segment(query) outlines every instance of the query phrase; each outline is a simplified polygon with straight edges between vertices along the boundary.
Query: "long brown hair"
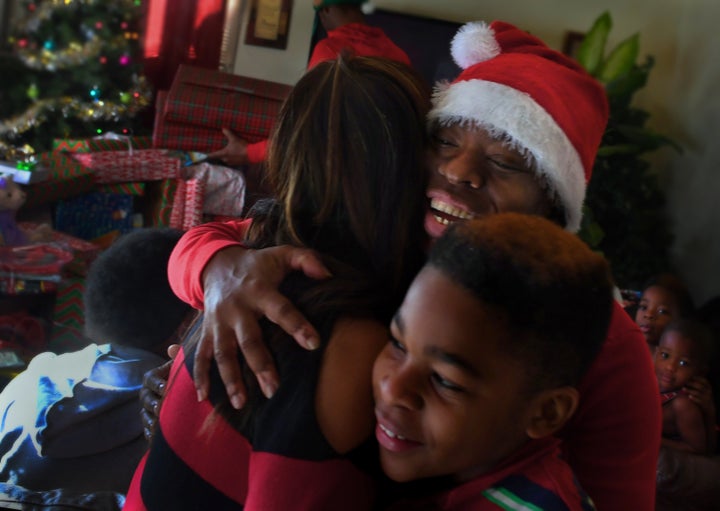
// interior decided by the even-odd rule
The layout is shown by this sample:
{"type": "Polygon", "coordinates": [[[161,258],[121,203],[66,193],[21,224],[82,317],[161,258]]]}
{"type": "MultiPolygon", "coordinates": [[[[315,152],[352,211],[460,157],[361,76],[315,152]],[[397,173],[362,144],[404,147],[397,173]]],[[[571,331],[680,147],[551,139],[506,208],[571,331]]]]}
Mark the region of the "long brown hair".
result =
{"type": "MultiPolygon", "coordinates": [[[[291,275],[284,283],[283,290],[320,332],[327,332],[339,315],[371,317],[387,323],[398,306],[410,282],[424,262],[426,239],[423,225],[427,173],[424,164],[426,137],[424,121],[429,105],[429,90],[419,76],[405,65],[381,58],[339,56],[338,60],[321,63],[306,73],[292,90],[281,111],[269,148],[266,177],[274,192],[274,199],[258,202],[250,213],[253,222],[245,243],[256,248],[285,244],[313,248],[320,254],[334,277],[323,281],[310,281],[299,275],[291,275]]],[[[254,377],[241,359],[249,403],[240,412],[231,408],[216,372],[211,379],[211,396],[218,396],[217,411],[237,427],[251,429],[250,412],[261,407],[264,400],[254,377]]],[[[282,378],[283,361],[292,360],[294,350],[302,350],[276,325],[263,321],[263,335],[274,356],[282,378]]],[[[188,348],[197,341],[199,330],[196,325],[196,334],[190,337],[188,348]]]]}
{"type": "Polygon", "coordinates": [[[288,243],[312,248],[325,255],[344,262],[374,278],[396,299],[400,299],[423,260],[426,175],[423,152],[425,141],[424,119],[428,106],[428,89],[416,73],[403,64],[381,58],[340,56],[337,60],[320,64],[307,73],[296,85],[282,108],[270,146],[267,164],[267,178],[276,195],[275,219],[269,223],[266,213],[256,215],[249,241],[258,246],[288,243]]]}

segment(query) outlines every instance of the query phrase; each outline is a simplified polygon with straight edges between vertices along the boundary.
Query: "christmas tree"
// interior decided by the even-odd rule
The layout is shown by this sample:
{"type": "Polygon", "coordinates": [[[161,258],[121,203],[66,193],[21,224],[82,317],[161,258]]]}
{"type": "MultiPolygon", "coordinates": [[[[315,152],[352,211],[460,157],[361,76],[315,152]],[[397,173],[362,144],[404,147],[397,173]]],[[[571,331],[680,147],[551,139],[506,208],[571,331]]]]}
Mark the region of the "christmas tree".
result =
{"type": "Polygon", "coordinates": [[[80,138],[108,132],[141,134],[150,128],[143,128],[140,113],[151,104],[152,90],[142,74],[142,62],[140,28],[143,11],[142,0],[23,0],[21,15],[11,28],[7,51],[0,59],[0,74],[13,80],[3,79],[0,88],[0,159],[19,160],[25,155],[50,149],[54,138],[80,138]]]}

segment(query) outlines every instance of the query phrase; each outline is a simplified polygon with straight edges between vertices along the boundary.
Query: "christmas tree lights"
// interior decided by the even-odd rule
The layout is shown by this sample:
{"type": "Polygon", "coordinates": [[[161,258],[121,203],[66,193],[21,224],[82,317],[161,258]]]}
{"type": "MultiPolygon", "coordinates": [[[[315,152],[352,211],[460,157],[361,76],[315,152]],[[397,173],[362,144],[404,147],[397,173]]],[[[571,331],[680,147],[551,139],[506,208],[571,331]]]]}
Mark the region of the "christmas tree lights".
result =
{"type": "Polygon", "coordinates": [[[15,159],[29,152],[49,150],[53,138],[90,136],[107,131],[142,132],[137,115],[151,104],[152,89],[142,74],[140,26],[143,6],[141,0],[24,0],[24,15],[13,25],[8,43],[12,52],[11,63],[6,57],[0,74],[12,69],[14,81],[0,87],[0,99],[4,106],[0,110],[0,159],[15,159]]]}

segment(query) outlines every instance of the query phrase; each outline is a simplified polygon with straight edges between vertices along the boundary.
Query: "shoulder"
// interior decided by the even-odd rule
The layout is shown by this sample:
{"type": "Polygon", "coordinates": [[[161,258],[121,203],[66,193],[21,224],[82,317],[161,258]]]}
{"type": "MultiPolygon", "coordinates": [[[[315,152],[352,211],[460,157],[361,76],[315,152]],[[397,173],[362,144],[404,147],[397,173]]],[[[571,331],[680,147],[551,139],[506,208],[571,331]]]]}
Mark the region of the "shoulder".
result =
{"type": "Polygon", "coordinates": [[[386,326],[376,320],[342,318],[335,322],[324,356],[316,394],[316,406],[318,421],[325,437],[337,452],[346,452],[356,447],[369,436],[373,429],[374,423],[371,376],[375,358],[388,340],[388,331],[386,326]]]}

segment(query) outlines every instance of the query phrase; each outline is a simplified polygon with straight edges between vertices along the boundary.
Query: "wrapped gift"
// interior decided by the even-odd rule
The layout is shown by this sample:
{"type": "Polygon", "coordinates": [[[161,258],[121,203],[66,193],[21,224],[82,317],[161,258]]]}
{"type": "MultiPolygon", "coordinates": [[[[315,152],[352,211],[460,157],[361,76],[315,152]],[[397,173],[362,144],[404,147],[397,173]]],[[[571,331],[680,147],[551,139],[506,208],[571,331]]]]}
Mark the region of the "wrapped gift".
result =
{"type": "Polygon", "coordinates": [[[164,115],[167,121],[179,122],[218,129],[228,127],[248,138],[260,138],[267,137],[273,127],[282,103],[289,93],[292,87],[285,84],[255,79],[187,65],[180,65],[167,96],[164,115]]]}
{"type": "Polygon", "coordinates": [[[165,149],[146,149],[130,151],[106,151],[86,153],[73,153],[73,157],[85,166],[93,170],[96,183],[115,183],[160,180],[179,177],[180,167],[180,158],[169,155],[165,149]]]}
{"type": "Polygon", "coordinates": [[[221,130],[211,129],[188,124],[177,123],[160,120],[156,120],[156,128],[154,138],[154,146],[158,148],[189,150],[203,152],[210,152],[225,146],[227,142],[221,130]]]}
{"type": "MultiPolygon", "coordinates": [[[[46,234],[49,242],[62,247],[73,255],[73,259],[64,266],[64,272],[85,276],[90,265],[96,258],[99,254],[101,250],[97,244],[67,234],[56,230],[53,230],[46,234]]],[[[19,222],[18,224],[24,231],[31,232],[38,228],[40,224],[33,222],[19,222]]]]}
{"type": "Polygon", "coordinates": [[[152,147],[152,137],[148,136],[128,136],[111,134],[102,135],[102,136],[80,139],[53,139],[53,151],[63,151],[77,153],[84,153],[98,151],[126,150],[130,144],[135,149],[146,149],[152,147]]]}
{"type": "Polygon", "coordinates": [[[187,230],[201,224],[204,220],[203,209],[206,185],[206,176],[202,176],[178,182],[170,217],[170,227],[183,230],[187,230]]]}
{"type": "Polygon", "coordinates": [[[133,196],[127,195],[93,192],[78,197],[58,202],[55,211],[55,229],[62,232],[87,240],[95,239],[115,231],[119,233],[129,232],[133,227],[133,196]]]}
{"type": "Polygon", "coordinates": [[[270,134],[282,104],[292,87],[285,84],[250,78],[188,65],[181,65],[167,94],[159,95],[154,138],[154,147],[169,147],[187,150],[208,151],[224,146],[225,141],[220,129],[228,127],[242,137],[252,142],[267,138],[270,134]]]}
{"type": "Polygon", "coordinates": [[[40,154],[40,164],[50,169],[48,180],[26,186],[27,198],[24,208],[29,208],[82,194],[92,189],[94,185],[93,171],[63,152],[48,152],[40,154]]]}
{"type": "Polygon", "coordinates": [[[183,181],[182,179],[169,179],[158,182],[148,183],[149,208],[145,216],[146,225],[157,227],[166,227],[171,225],[171,217],[174,201],[179,187],[183,181]]]}
{"type": "Polygon", "coordinates": [[[145,193],[147,183],[143,182],[130,182],[127,183],[100,184],[96,186],[96,191],[104,193],[109,193],[139,196],[143,196],[145,193]]]}
{"type": "Polygon", "coordinates": [[[238,170],[219,165],[214,165],[206,163],[186,167],[182,172],[187,179],[198,178],[204,180],[205,185],[202,209],[203,214],[231,217],[238,217],[242,215],[245,202],[246,183],[244,174],[238,170]]]}

